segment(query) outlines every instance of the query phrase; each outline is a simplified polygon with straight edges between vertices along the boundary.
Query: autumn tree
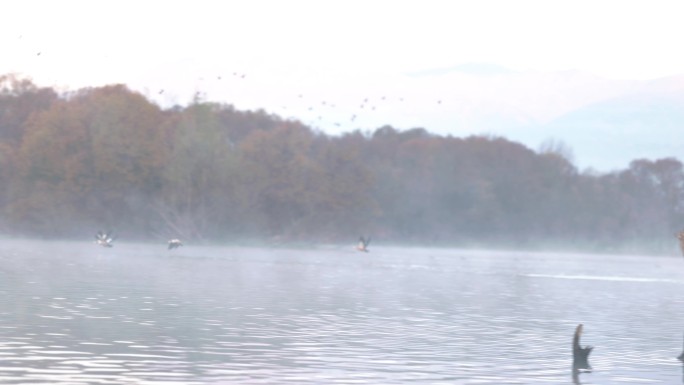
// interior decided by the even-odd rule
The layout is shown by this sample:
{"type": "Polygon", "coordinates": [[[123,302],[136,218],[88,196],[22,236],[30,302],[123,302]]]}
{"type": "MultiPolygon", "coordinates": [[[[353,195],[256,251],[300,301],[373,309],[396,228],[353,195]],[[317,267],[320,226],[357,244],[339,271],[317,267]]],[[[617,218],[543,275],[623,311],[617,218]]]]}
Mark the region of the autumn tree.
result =
{"type": "Polygon", "coordinates": [[[252,133],[239,145],[240,161],[242,172],[241,181],[244,189],[247,193],[245,203],[254,215],[250,220],[251,224],[263,229],[271,236],[299,237],[309,230],[306,225],[308,219],[314,215],[314,209],[323,197],[316,194],[319,181],[323,178],[325,171],[312,157],[312,146],[315,138],[311,130],[297,122],[284,122],[272,131],[260,131],[252,133]]]}
{"type": "Polygon", "coordinates": [[[367,132],[355,131],[332,137],[296,121],[286,120],[261,110],[242,111],[228,105],[194,99],[189,105],[163,109],[122,85],[89,88],[60,94],[13,75],[0,76],[0,230],[36,235],[89,237],[97,229],[115,230],[127,238],[154,239],[180,237],[186,240],[229,241],[246,238],[315,242],[353,241],[360,235],[371,235],[374,239],[391,242],[491,247],[535,247],[539,245],[586,247],[603,250],[666,250],[674,244],[673,234],[684,227],[684,166],[675,158],[634,160],[627,169],[609,173],[579,172],[572,162],[572,151],[561,142],[547,141],[536,151],[502,137],[488,136],[455,137],[435,135],[422,128],[402,130],[387,125],[367,132]]]}
{"type": "Polygon", "coordinates": [[[312,159],[316,164],[317,170],[322,170],[314,173],[317,179],[313,188],[317,197],[311,200],[312,207],[307,226],[316,230],[320,238],[332,240],[343,240],[356,232],[367,233],[375,230],[375,224],[379,211],[378,204],[371,192],[376,181],[367,165],[363,161],[364,157],[363,153],[368,150],[366,137],[358,131],[335,137],[330,137],[323,135],[317,135],[312,144],[312,159]]]}
{"type": "Polygon", "coordinates": [[[16,146],[20,143],[24,134],[25,123],[32,114],[45,110],[57,99],[57,93],[50,88],[41,88],[37,86],[29,79],[20,77],[15,74],[8,74],[0,76],[0,141],[16,146]]]}
{"type": "Polygon", "coordinates": [[[161,169],[167,158],[165,136],[161,123],[162,115],[160,110],[141,95],[130,91],[123,86],[109,86],[96,89],[81,90],[55,103],[46,111],[36,114],[26,122],[26,132],[18,156],[19,183],[17,183],[11,208],[13,219],[45,233],[54,234],[84,231],[86,226],[103,226],[144,229],[151,199],[159,192],[161,177],[161,169]],[[81,226],[77,230],[68,225],[81,226]]]}
{"type": "Polygon", "coordinates": [[[182,111],[169,116],[171,137],[169,143],[169,160],[164,167],[162,189],[159,198],[156,202],[155,209],[163,225],[156,233],[199,240],[208,237],[221,237],[230,226],[238,214],[242,214],[236,206],[236,180],[237,171],[235,146],[230,139],[228,127],[221,122],[220,115],[224,106],[196,101],[182,111]]]}

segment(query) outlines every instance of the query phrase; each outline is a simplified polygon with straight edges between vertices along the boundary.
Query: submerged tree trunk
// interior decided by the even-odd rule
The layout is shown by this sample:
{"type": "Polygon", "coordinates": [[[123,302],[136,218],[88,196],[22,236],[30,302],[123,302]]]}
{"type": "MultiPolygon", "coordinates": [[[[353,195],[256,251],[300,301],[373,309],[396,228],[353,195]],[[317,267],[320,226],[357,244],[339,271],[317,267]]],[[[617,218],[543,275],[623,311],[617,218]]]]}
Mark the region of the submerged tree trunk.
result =
{"type": "Polygon", "coordinates": [[[586,369],[590,371],[591,367],[588,362],[588,357],[594,347],[589,346],[583,347],[580,346],[580,339],[583,328],[583,324],[579,324],[576,329],[573,339],[573,371],[577,371],[581,369],[586,369]]]}

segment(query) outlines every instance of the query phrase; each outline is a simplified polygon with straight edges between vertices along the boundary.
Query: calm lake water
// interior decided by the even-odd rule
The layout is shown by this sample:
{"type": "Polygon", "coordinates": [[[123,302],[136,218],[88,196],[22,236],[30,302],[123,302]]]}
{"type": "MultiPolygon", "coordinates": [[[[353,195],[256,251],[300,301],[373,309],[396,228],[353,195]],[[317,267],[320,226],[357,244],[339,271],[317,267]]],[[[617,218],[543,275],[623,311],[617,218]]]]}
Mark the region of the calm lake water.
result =
{"type": "Polygon", "coordinates": [[[684,260],[680,257],[654,257],[420,249],[371,247],[371,253],[356,253],[351,247],[298,250],[186,246],[170,252],[164,246],[118,243],[111,250],[87,243],[6,241],[0,247],[0,384],[492,384],[571,384],[571,340],[576,324],[584,323],[583,344],[596,346],[589,359],[594,371],[580,374],[577,384],[677,384],[683,381],[683,366],[675,357],[681,353],[684,330],[684,260]]]}

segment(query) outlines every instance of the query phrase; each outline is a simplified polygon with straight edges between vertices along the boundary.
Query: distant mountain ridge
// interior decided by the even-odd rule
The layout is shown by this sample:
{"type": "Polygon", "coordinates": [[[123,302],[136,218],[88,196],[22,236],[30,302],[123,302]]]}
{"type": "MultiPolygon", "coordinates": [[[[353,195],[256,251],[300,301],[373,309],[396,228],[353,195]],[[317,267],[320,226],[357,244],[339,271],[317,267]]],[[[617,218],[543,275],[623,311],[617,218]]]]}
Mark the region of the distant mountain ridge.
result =
{"type": "Polygon", "coordinates": [[[604,170],[628,167],[627,161],[638,158],[684,157],[684,109],[684,75],[667,78],[645,81],[636,89],[614,97],[589,104],[562,115],[536,128],[538,138],[544,136],[562,138],[575,150],[580,166],[593,167],[604,170]]]}
{"type": "Polygon", "coordinates": [[[419,73],[420,79],[430,78],[435,89],[444,89],[454,101],[451,115],[432,120],[427,128],[442,134],[454,132],[480,131],[503,136],[523,143],[532,148],[549,139],[560,140],[574,149],[576,165],[581,169],[589,167],[602,171],[625,168],[631,160],[638,158],[684,157],[684,108],[684,75],[680,75],[650,80],[629,80],[609,79],[585,72],[572,70],[555,72],[515,71],[496,66],[469,64],[419,73]]]}

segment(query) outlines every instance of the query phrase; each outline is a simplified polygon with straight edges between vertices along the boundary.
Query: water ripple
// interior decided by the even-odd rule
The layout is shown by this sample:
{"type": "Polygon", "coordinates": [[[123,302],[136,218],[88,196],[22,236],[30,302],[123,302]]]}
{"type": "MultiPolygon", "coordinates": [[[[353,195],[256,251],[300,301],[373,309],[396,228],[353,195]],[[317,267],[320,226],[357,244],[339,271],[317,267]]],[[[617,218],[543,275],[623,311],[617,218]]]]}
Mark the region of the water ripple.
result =
{"type": "Polygon", "coordinates": [[[652,269],[654,257],[632,258],[558,255],[446,250],[386,249],[364,255],[338,250],[271,250],[200,247],[172,257],[144,245],[117,248],[110,253],[73,243],[59,244],[48,255],[43,247],[9,243],[0,254],[0,384],[402,384],[556,384],[573,382],[569,367],[571,334],[578,322],[586,325],[582,342],[596,347],[590,359],[594,371],[579,375],[577,383],[591,384],[678,383],[682,380],[682,365],[673,358],[681,352],[684,317],[679,313],[684,300],[678,296],[678,286],[684,279],[679,260],[658,259],[658,269],[652,269]]]}

